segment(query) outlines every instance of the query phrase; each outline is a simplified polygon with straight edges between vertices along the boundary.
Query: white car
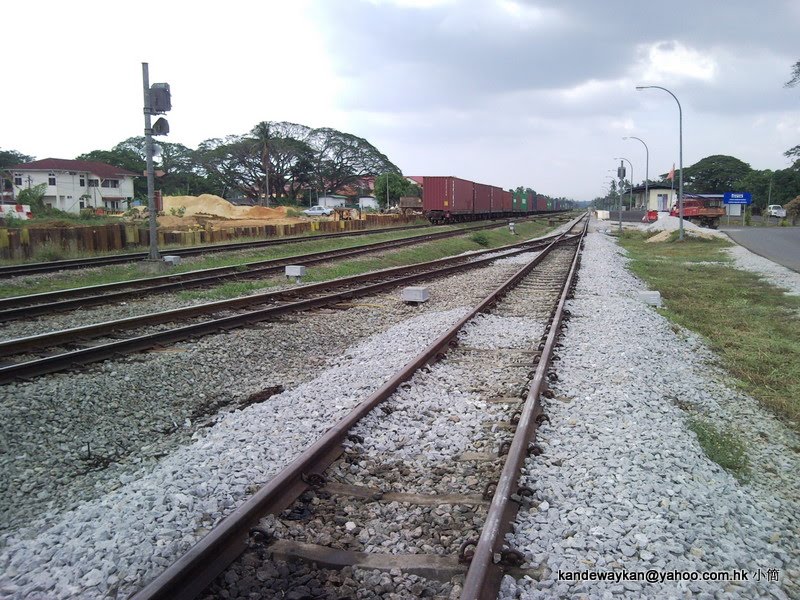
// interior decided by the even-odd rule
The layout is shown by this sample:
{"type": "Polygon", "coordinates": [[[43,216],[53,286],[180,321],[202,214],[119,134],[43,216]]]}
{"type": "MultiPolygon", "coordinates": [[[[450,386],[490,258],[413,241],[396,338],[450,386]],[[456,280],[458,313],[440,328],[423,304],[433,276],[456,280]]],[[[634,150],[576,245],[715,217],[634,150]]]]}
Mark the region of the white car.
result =
{"type": "Polygon", "coordinates": [[[333,209],[317,205],[303,211],[306,216],[329,216],[334,213],[333,209]]]}
{"type": "Polygon", "coordinates": [[[780,205],[769,205],[767,208],[767,217],[775,217],[781,219],[786,217],[786,210],[780,205]]]}

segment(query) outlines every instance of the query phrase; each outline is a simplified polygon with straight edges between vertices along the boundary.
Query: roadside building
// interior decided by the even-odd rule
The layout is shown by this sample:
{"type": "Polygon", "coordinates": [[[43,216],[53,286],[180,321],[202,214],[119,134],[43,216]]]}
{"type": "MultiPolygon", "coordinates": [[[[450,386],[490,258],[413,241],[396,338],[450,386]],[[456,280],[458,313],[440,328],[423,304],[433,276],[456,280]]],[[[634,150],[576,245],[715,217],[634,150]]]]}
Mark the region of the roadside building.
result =
{"type": "MultiPolygon", "coordinates": [[[[632,190],[633,196],[633,206],[645,210],[669,211],[673,203],[677,201],[677,190],[673,190],[670,185],[658,184],[648,184],[647,199],[645,196],[645,185],[634,186],[632,190]]],[[[623,198],[627,199],[627,196],[630,190],[626,188],[623,192],[623,198]]]]}
{"type": "Polygon", "coordinates": [[[375,197],[368,196],[358,198],[358,205],[361,210],[370,209],[374,210],[378,210],[379,207],[378,202],[375,197]]]}
{"type": "Polygon", "coordinates": [[[77,213],[84,208],[102,208],[109,211],[125,211],[134,194],[133,185],[134,178],[139,174],[101,162],[47,158],[40,160],[13,166],[8,169],[12,176],[13,193],[15,198],[23,190],[42,184],[46,184],[44,200],[45,205],[68,212],[77,213]]]}
{"type": "Polygon", "coordinates": [[[318,200],[318,205],[328,208],[343,207],[345,206],[346,196],[342,195],[332,194],[328,194],[330,195],[320,196],[318,200]]]}

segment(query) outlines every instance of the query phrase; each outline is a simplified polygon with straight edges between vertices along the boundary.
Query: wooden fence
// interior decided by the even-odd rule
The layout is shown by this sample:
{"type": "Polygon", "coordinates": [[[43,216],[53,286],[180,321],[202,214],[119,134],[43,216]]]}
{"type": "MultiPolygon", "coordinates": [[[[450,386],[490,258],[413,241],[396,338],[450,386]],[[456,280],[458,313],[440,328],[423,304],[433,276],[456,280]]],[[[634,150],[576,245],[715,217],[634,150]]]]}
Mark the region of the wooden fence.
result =
{"type": "MultiPolygon", "coordinates": [[[[55,260],[67,254],[111,252],[121,250],[132,250],[149,245],[149,229],[140,224],[122,223],[91,226],[59,227],[0,228],[0,259],[36,258],[40,260],[55,260]]],[[[171,245],[189,246],[230,241],[240,238],[267,238],[300,235],[306,233],[330,233],[407,224],[414,221],[416,217],[397,215],[367,214],[365,220],[351,221],[308,221],[293,224],[214,228],[208,225],[204,228],[187,231],[172,231],[160,229],[158,234],[160,246],[171,245]]]]}

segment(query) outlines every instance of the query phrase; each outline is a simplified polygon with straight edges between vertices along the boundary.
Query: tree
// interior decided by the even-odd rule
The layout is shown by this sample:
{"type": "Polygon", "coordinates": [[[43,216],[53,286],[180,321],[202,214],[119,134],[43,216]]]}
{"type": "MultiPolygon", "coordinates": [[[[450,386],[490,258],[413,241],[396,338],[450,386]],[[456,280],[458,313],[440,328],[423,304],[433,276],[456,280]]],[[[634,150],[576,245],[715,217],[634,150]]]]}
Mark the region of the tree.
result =
{"type": "Polygon", "coordinates": [[[2,182],[2,191],[9,191],[13,188],[12,184],[13,180],[9,168],[16,165],[31,162],[34,158],[14,150],[0,150],[0,182],[2,182]]]}
{"type": "MultiPolygon", "coordinates": [[[[734,190],[736,182],[742,179],[752,170],[750,165],[732,156],[720,155],[713,155],[704,158],[691,166],[684,169],[684,191],[692,193],[722,193],[734,190]]],[[[676,178],[680,175],[676,171],[676,178]]]]}
{"type": "Polygon", "coordinates": [[[375,178],[374,193],[379,205],[383,208],[387,208],[386,203],[387,191],[387,181],[389,190],[389,202],[392,204],[397,204],[400,197],[409,196],[415,196],[420,197],[420,192],[419,187],[409,181],[403,176],[393,172],[388,172],[375,178]]]}
{"type": "Polygon", "coordinates": [[[800,220],[800,196],[797,196],[792,200],[785,205],[784,206],[787,212],[787,216],[790,220],[792,225],[796,225],[798,220],[800,220]]]}
{"type": "Polygon", "coordinates": [[[325,193],[334,193],[344,186],[353,184],[366,177],[388,172],[400,174],[400,170],[372,145],[365,139],[330,128],[314,129],[307,140],[315,151],[315,174],[319,188],[325,193]]]}
{"type": "Polygon", "coordinates": [[[785,83],[785,87],[793,87],[797,86],[800,82],[800,61],[797,61],[792,68],[792,72],[790,80],[785,83]]]}
{"type": "Polygon", "coordinates": [[[47,187],[46,182],[32,187],[21,190],[17,196],[17,203],[31,206],[31,212],[35,215],[40,215],[47,211],[43,199],[46,193],[47,187]]]}

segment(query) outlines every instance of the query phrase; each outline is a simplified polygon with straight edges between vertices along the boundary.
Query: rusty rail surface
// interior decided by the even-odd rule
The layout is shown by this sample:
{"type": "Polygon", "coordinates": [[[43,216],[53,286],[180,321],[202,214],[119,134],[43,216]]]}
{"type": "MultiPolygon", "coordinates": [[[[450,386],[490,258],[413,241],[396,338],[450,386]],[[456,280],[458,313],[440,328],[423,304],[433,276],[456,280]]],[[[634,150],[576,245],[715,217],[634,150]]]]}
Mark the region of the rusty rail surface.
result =
{"type": "Polygon", "coordinates": [[[495,564],[494,557],[501,549],[504,537],[517,513],[518,505],[510,500],[518,488],[518,481],[530,444],[534,443],[539,416],[542,412],[540,397],[545,388],[545,380],[563,316],[565,304],[572,289],[580,258],[580,249],[589,224],[587,219],[568,275],[559,301],[547,330],[548,334],[543,346],[540,345],[541,355],[502,471],[465,579],[461,600],[487,600],[496,598],[503,574],[502,566],[495,564]]]}
{"type": "Polygon", "coordinates": [[[11,356],[39,349],[80,342],[137,328],[195,317],[224,310],[238,309],[269,302],[283,303],[234,315],[182,326],[159,332],[123,339],[7,365],[0,367],[0,383],[5,383],[17,378],[38,376],[108,359],[201,335],[205,335],[256,323],[291,312],[321,307],[342,300],[366,295],[399,285],[478,267],[494,261],[496,257],[469,259],[511,248],[508,256],[525,252],[545,245],[552,240],[563,240],[568,232],[557,235],[526,241],[499,248],[402,267],[398,267],[350,277],[278,291],[249,296],[79,327],[0,342],[0,356],[11,356]],[[360,287],[295,301],[300,296],[376,280],[360,287]],[[427,268],[434,268],[428,271],[414,272],[427,268]]]}
{"type": "MultiPolygon", "coordinates": [[[[357,236],[383,233],[413,229],[424,229],[431,225],[412,225],[395,227],[369,229],[305,236],[291,236],[274,239],[246,242],[240,242],[199,246],[169,250],[167,254],[181,256],[190,256],[206,253],[230,251],[309,241],[316,241],[341,237],[357,236]]],[[[109,265],[146,260],[149,256],[148,252],[136,252],[77,259],[68,259],[36,263],[26,263],[15,265],[0,266],[0,278],[43,273],[57,271],[109,265]]]]}
{"type": "Polygon", "coordinates": [[[351,429],[374,408],[392,395],[401,384],[409,380],[418,369],[444,354],[463,326],[476,315],[495,305],[506,293],[533,270],[564,239],[553,241],[535,258],[489,295],[477,306],[406,365],[380,388],[337,423],[242,505],[227,517],[172,565],[134,596],[132,600],[193,600],[246,549],[251,530],[264,515],[277,512],[287,507],[310,486],[305,482],[324,471],[343,451],[341,444],[351,429]]]}
{"type": "Polygon", "coordinates": [[[501,227],[502,223],[493,222],[488,224],[413,236],[406,238],[364,244],[343,248],[274,259],[254,261],[235,265],[196,270],[158,276],[9,297],[0,299],[0,322],[28,318],[55,312],[87,307],[141,297],[142,293],[153,294],[211,285],[228,280],[248,279],[278,273],[287,265],[310,265],[330,260],[346,258],[372,252],[464,235],[477,231],[501,227]]]}

